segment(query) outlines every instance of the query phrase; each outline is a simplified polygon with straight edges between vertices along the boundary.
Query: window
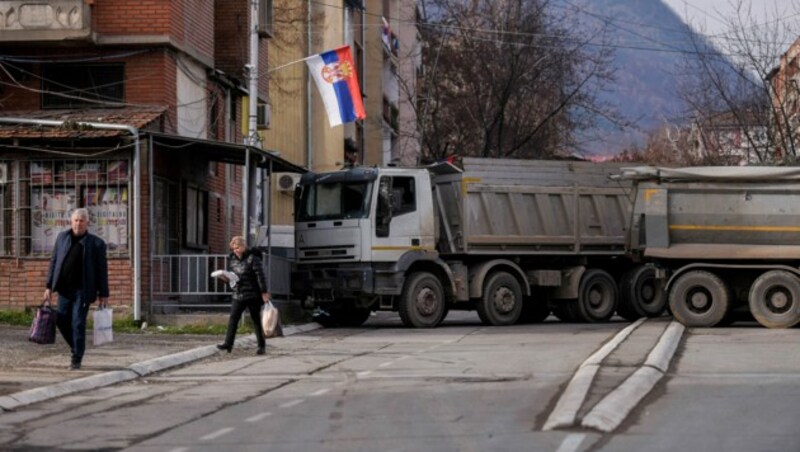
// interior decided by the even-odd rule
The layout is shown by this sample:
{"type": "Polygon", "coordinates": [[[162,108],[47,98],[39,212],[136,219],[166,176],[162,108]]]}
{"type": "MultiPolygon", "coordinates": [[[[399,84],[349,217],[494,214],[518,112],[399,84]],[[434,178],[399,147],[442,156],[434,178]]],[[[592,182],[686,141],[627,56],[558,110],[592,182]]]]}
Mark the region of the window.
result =
{"type": "Polygon", "coordinates": [[[124,101],[124,66],[120,64],[88,65],[59,64],[42,65],[42,89],[44,93],[42,97],[42,108],[62,108],[91,107],[104,108],[118,104],[124,101]]]}
{"type": "Polygon", "coordinates": [[[19,220],[22,229],[19,233],[20,245],[19,255],[50,256],[57,234],[70,227],[70,214],[75,208],[86,207],[90,214],[89,230],[103,239],[107,244],[109,256],[124,255],[129,252],[129,204],[128,173],[129,161],[125,159],[103,160],[38,160],[22,164],[27,166],[29,177],[20,178],[21,191],[29,196],[29,204],[20,206],[14,214],[20,215],[19,220]]]}
{"type": "Polygon", "coordinates": [[[393,177],[392,184],[392,214],[396,216],[415,211],[416,209],[415,182],[413,177],[393,177]]]}
{"type": "Polygon", "coordinates": [[[262,37],[267,36],[272,36],[273,32],[273,0],[259,0],[259,8],[258,29],[259,33],[262,37]]]}
{"type": "Polygon", "coordinates": [[[178,226],[180,223],[178,188],[176,184],[161,178],[155,178],[154,185],[155,209],[154,213],[155,241],[155,250],[156,254],[175,254],[179,253],[178,226]]]}
{"type": "Polygon", "coordinates": [[[187,247],[200,248],[206,248],[208,244],[207,230],[208,210],[208,192],[191,185],[186,185],[185,214],[185,244],[187,247]]]}
{"type": "Polygon", "coordinates": [[[357,76],[360,89],[364,92],[365,88],[364,71],[364,9],[361,0],[345,0],[345,18],[344,41],[351,46],[351,53],[355,64],[357,68],[357,76]]]}

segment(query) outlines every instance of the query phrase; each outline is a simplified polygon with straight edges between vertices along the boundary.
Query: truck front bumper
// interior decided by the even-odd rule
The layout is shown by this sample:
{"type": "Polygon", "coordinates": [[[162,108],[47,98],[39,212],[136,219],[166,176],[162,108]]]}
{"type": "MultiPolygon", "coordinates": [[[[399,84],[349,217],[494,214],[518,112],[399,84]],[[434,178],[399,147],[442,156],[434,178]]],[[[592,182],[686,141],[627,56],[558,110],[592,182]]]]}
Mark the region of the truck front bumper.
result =
{"type": "Polygon", "coordinates": [[[353,265],[345,267],[334,267],[318,266],[298,267],[292,274],[292,293],[301,300],[315,304],[330,302],[340,299],[369,298],[377,296],[386,296],[399,295],[404,281],[403,273],[397,271],[390,265],[384,266],[373,264],[353,265]]]}

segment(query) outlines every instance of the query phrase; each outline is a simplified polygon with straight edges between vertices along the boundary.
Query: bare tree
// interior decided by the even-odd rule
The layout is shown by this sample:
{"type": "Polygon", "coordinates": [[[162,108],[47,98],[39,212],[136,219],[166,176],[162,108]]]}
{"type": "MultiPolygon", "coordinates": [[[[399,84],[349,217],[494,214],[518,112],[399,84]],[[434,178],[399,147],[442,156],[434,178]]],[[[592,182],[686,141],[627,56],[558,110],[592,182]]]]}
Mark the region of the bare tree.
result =
{"type": "Polygon", "coordinates": [[[578,131],[589,128],[601,117],[619,119],[615,112],[597,100],[598,89],[613,78],[610,46],[598,45],[603,40],[604,30],[589,30],[575,26],[575,17],[566,13],[556,16],[547,0],[421,0],[421,6],[425,22],[420,26],[425,76],[419,83],[420,94],[417,116],[422,134],[422,153],[429,159],[439,159],[452,154],[492,157],[533,158],[547,157],[572,146],[578,131]]]}
{"type": "Polygon", "coordinates": [[[727,31],[716,39],[719,52],[712,48],[705,39],[694,33],[690,33],[694,51],[686,57],[683,69],[683,81],[678,92],[687,106],[687,119],[692,122],[697,132],[696,139],[706,157],[725,163],[742,163],[734,157],[760,163],[776,163],[796,160],[796,133],[789,126],[790,106],[785,97],[776,92],[773,77],[782,55],[797,36],[798,25],[797,14],[792,15],[785,11],[767,11],[766,18],[758,19],[749,0],[731,0],[730,6],[735,13],[724,19],[727,31]]]}

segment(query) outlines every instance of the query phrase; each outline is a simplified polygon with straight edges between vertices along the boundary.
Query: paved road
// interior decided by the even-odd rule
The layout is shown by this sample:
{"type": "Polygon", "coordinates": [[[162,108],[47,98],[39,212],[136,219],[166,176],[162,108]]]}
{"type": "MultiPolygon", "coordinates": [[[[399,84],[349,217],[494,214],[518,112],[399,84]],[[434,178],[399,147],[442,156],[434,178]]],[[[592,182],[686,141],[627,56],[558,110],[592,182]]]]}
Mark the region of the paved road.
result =
{"type": "Polygon", "coordinates": [[[630,325],[622,322],[594,325],[558,323],[495,328],[483,327],[472,314],[452,313],[444,327],[431,330],[402,329],[396,315],[376,315],[363,328],[318,330],[271,341],[266,357],[258,357],[248,348],[215,355],[191,365],[128,382],[60,398],[0,415],[0,449],[121,449],[137,451],[243,450],[537,450],[567,452],[593,450],[626,451],[657,450],[800,450],[799,435],[792,430],[800,412],[799,396],[800,354],[793,351],[800,338],[800,330],[770,330],[744,325],[737,328],[687,331],[669,370],[651,393],[610,434],[580,425],[594,408],[644,364],[649,353],[669,328],[667,318],[643,323],[604,357],[590,388],[578,405],[574,425],[547,431],[542,428],[569,391],[570,381],[592,356],[616,339],[630,325]]]}

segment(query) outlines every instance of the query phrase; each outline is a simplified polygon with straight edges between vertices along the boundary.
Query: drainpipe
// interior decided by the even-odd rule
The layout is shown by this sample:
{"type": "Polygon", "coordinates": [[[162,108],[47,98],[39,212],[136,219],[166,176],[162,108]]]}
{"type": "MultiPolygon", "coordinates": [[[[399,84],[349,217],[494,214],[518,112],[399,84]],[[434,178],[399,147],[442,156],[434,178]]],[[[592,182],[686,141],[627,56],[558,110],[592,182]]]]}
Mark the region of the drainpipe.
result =
{"type": "MultiPolygon", "coordinates": [[[[306,91],[306,142],[307,146],[306,153],[306,166],[309,171],[313,170],[313,159],[311,122],[312,108],[312,92],[311,83],[312,83],[310,74],[306,71],[307,76],[306,91]]],[[[312,0],[307,0],[307,28],[306,32],[307,46],[307,51],[306,56],[310,57],[312,54],[312,0]]]]}
{"type": "MultiPolygon", "coordinates": [[[[134,320],[138,322],[141,320],[141,221],[140,194],[141,186],[140,177],[140,141],[138,128],[130,125],[86,122],[78,121],[78,125],[104,130],[120,130],[129,132],[134,139],[133,184],[133,191],[134,237],[133,242],[134,254],[133,259],[134,281],[134,320]]],[[[22,124],[61,127],[65,121],[45,120],[21,118],[0,117],[0,123],[9,124],[22,124]]]]}

